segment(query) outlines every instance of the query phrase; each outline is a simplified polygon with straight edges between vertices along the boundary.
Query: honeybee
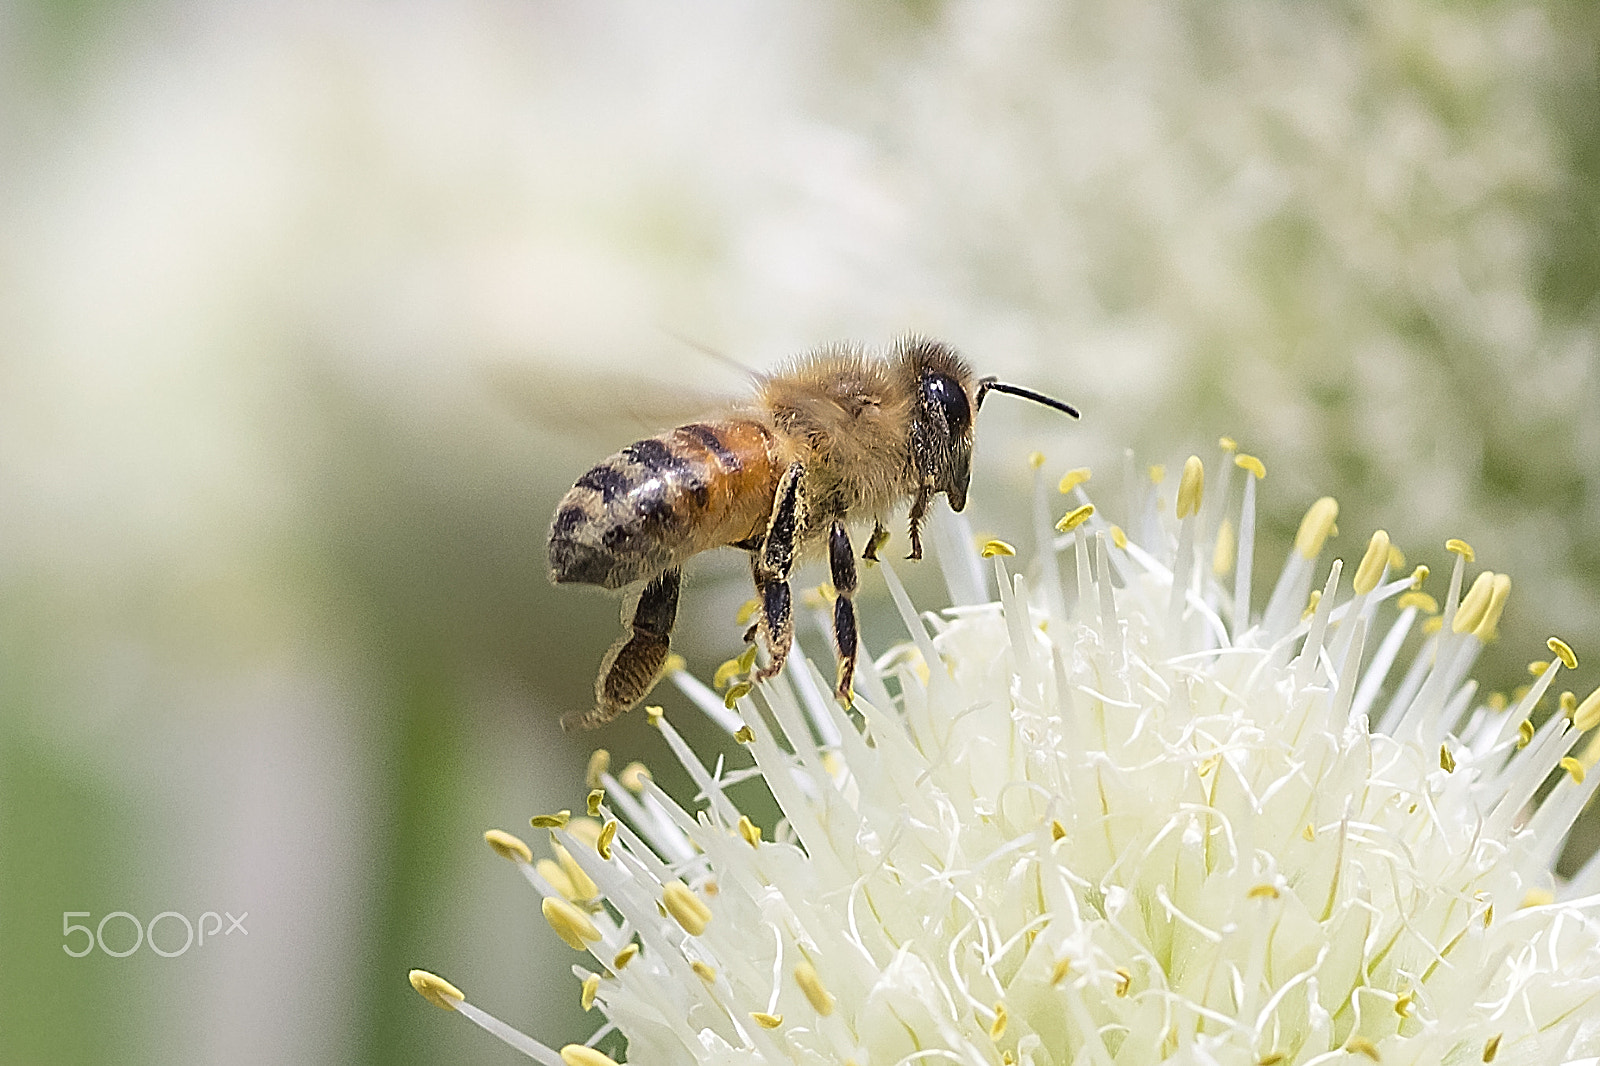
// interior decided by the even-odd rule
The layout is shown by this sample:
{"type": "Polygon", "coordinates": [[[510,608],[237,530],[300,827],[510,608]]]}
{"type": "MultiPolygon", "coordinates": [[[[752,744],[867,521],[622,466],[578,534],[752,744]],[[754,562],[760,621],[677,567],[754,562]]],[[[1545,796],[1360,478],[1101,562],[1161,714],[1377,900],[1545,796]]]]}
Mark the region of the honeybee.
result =
{"type": "Polygon", "coordinates": [[[920,527],[934,498],[942,493],[959,513],[968,499],[974,416],[989,391],[1018,395],[1077,417],[1071,405],[989,377],[978,378],[952,347],[912,335],[878,356],[853,346],[824,347],[759,380],[754,401],[714,420],[690,423],[630,445],[585,473],[559,502],[547,545],[551,581],[631,590],[622,611],[627,627],[600,664],[594,709],[565,716],[563,727],[598,727],[638,704],[653,686],[667,658],[684,562],[703,551],[726,546],[748,552],[759,611],[744,639],[762,643],[769,661],[753,675],[763,681],[780,672],[794,639],[789,576],[798,555],[824,545],[835,590],[833,629],[838,658],[836,695],[849,702],[858,649],[854,596],[859,582],[847,522],[870,516],[875,524],[862,558],[873,561],[889,536],[883,519],[907,499],[911,559],[922,558],[920,527]]]}

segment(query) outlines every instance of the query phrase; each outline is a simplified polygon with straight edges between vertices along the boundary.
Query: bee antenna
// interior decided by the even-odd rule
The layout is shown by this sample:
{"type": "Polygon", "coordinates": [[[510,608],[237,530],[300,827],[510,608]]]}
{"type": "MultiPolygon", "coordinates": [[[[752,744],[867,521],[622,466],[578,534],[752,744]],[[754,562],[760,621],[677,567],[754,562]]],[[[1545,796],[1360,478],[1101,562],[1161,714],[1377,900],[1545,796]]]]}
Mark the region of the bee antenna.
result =
{"type": "Polygon", "coordinates": [[[979,379],[976,406],[980,409],[986,394],[991,391],[1013,395],[1027,399],[1062,412],[1074,418],[1080,417],[1078,410],[1071,405],[1023,387],[1000,382],[994,376],[979,379]]]}

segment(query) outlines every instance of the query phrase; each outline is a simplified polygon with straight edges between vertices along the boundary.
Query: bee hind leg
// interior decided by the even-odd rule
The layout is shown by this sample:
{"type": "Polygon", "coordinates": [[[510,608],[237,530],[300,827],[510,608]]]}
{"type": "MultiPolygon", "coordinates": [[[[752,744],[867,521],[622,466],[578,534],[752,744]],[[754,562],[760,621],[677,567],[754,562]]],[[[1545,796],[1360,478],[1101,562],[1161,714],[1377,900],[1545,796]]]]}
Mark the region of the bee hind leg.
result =
{"type": "Polygon", "coordinates": [[[756,627],[756,634],[768,652],[769,662],[753,674],[756,680],[766,680],[777,675],[782,669],[793,641],[792,596],[788,580],[792,567],[796,542],[805,517],[802,491],[803,465],[796,461],[787,470],[779,482],[772,513],[760,552],[753,556],[752,567],[760,606],[756,627]]]}
{"type": "Polygon", "coordinates": [[[858,587],[857,573],[851,545],[843,522],[835,520],[830,531],[829,553],[831,576],[837,595],[834,606],[833,628],[838,657],[836,697],[848,707],[853,701],[852,683],[857,660],[858,650],[857,618],[853,605],[853,596],[858,587]]]}
{"type": "Polygon", "coordinates": [[[602,662],[595,688],[596,702],[594,709],[569,714],[562,719],[563,729],[594,728],[609,722],[641,702],[654,685],[669,653],[669,639],[677,611],[681,571],[675,568],[663,572],[646,585],[632,605],[631,613],[625,609],[624,618],[629,620],[629,631],[613,645],[602,662]]]}

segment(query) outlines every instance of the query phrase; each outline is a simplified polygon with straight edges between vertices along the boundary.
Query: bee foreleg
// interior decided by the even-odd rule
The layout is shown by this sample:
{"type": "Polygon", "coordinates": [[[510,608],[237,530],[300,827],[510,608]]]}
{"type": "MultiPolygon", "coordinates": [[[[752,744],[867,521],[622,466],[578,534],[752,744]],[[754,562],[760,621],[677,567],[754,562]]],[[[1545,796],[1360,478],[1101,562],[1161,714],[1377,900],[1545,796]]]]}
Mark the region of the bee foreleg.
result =
{"type": "Polygon", "coordinates": [[[670,635],[677,612],[681,570],[672,568],[662,573],[645,586],[633,606],[628,632],[614,644],[603,661],[596,683],[596,706],[588,712],[569,714],[562,719],[563,728],[595,728],[610,721],[638,704],[652,688],[668,655],[670,635]]]}
{"type": "Polygon", "coordinates": [[[836,519],[830,532],[829,554],[831,575],[837,595],[834,607],[834,633],[838,656],[836,695],[847,707],[853,702],[852,685],[858,652],[857,621],[853,603],[853,595],[858,588],[857,573],[852,549],[844,523],[836,519]]]}
{"type": "Polygon", "coordinates": [[[788,582],[799,532],[804,522],[803,465],[795,461],[786,471],[779,483],[770,520],[759,553],[752,562],[760,606],[757,630],[769,655],[769,663],[754,673],[757,680],[767,680],[780,672],[792,644],[793,635],[791,591],[788,582]]]}
{"type": "Polygon", "coordinates": [[[909,537],[911,544],[911,550],[907,557],[911,560],[920,560],[923,555],[920,533],[920,525],[926,514],[929,502],[932,497],[931,486],[924,485],[917,493],[908,517],[909,523],[909,537]]]}

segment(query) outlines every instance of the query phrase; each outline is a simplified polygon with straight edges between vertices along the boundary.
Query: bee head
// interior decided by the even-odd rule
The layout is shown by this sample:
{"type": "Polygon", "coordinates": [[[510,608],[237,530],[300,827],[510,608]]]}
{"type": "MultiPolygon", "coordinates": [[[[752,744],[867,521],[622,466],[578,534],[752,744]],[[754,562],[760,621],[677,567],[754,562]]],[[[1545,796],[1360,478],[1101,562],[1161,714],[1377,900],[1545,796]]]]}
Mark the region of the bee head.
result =
{"type": "Polygon", "coordinates": [[[905,342],[904,353],[915,376],[915,411],[911,427],[910,460],[920,480],[938,492],[946,493],[952,510],[961,511],[965,505],[968,491],[973,440],[973,416],[976,404],[971,371],[953,350],[940,342],[917,338],[905,342]]]}

